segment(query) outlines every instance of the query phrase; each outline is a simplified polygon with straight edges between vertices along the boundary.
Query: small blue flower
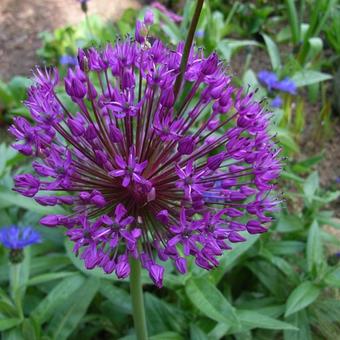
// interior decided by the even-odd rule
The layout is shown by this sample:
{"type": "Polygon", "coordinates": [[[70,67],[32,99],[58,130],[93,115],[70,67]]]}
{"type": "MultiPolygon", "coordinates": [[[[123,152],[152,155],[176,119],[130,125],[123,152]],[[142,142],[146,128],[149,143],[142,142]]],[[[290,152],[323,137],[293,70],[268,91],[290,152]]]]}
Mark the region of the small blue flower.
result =
{"type": "Polygon", "coordinates": [[[67,55],[62,55],[60,58],[59,63],[62,65],[70,65],[70,66],[74,65],[74,66],[78,64],[78,61],[76,57],[75,56],[67,55]]]}
{"type": "Polygon", "coordinates": [[[278,80],[277,76],[275,73],[264,70],[263,70],[259,72],[257,76],[261,84],[265,85],[269,90],[275,89],[278,82],[278,80]]]}
{"type": "Polygon", "coordinates": [[[195,34],[196,38],[203,38],[204,36],[204,30],[197,30],[195,34]]]}
{"type": "Polygon", "coordinates": [[[35,244],[41,242],[41,238],[39,233],[33,229],[29,227],[25,227],[21,228],[13,225],[9,227],[5,227],[0,230],[0,241],[6,248],[13,249],[22,249],[30,245],[35,244]]]}
{"type": "Polygon", "coordinates": [[[280,96],[276,96],[273,100],[272,99],[271,106],[275,108],[280,108],[282,105],[282,100],[280,96]]]}
{"type": "Polygon", "coordinates": [[[275,89],[280,91],[288,93],[294,95],[296,94],[296,85],[294,81],[293,81],[288,77],[276,83],[274,86],[275,89]]]}

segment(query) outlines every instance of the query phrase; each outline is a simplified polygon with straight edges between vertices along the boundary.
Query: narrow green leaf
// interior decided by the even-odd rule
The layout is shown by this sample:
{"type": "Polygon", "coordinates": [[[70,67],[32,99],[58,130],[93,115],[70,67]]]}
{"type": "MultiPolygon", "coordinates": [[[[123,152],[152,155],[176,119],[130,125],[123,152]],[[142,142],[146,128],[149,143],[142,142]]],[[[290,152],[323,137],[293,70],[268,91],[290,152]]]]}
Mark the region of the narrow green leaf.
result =
{"type": "Polygon", "coordinates": [[[8,318],[6,319],[0,319],[0,331],[4,331],[12,328],[18,325],[22,322],[22,320],[18,318],[8,318]]]}
{"type": "Polygon", "coordinates": [[[251,310],[237,310],[237,315],[243,326],[247,327],[251,329],[256,328],[270,329],[277,330],[297,330],[297,328],[290,324],[264,315],[251,310]]]}
{"type": "Polygon", "coordinates": [[[216,321],[224,323],[231,327],[239,323],[238,319],[235,313],[235,310],[232,306],[219,290],[209,281],[205,278],[191,278],[187,283],[185,289],[187,295],[193,304],[201,312],[207,317],[216,321]]]}
{"type": "Polygon", "coordinates": [[[55,273],[49,273],[36,276],[30,279],[27,284],[30,285],[36,285],[59,279],[65,278],[71,276],[73,276],[77,274],[77,272],[57,272],[55,273]]]}
{"type": "Polygon", "coordinates": [[[295,1],[293,0],[287,0],[284,2],[286,2],[288,18],[290,25],[291,32],[293,43],[296,44],[299,42],[300,38],[300,33],[299,26],[300,28],[299,21],[297,11],[295,5],[295,1]]]}
{"type": "Polygon", "coordinates": [[[280,53],[278,48],[276,44],[272,39],[272,38],[267,35],[263,33],[262,34],[262,35],[264,39],[271,62],[272,66],[272,69],[275,71],[279,70],[281,67],[281,62],[280,53]]]}
{"type": "Polygon", "coordinates": [[[297,312],[313,303],[316,300],[320,293],[320,289],[312,283],[310,281],[306,281],[293,290],[293,291],[288,298],[286,305],[285,317],[297,312]]]}
{"type": "Polygon", "coordinates": [[[90,304],[98,290],[100,281],[98,278],[93,277],[89,277],[85,282],[82,287],[75,292],[62,307],[55,311],[55,314],[48,326],[48,330],[54,340],[63,340],[68,338],[70,334],[74,331],[84,316],[90,304]]]}
{"type": "Polygon", "coordinates": [[[305,197],[308,202],[312,202],[314,196],[319,187],[319,177],[317,172],[312,172],[305,181],[304,186],[303,184],[303,189],[305,197]]]}
{"type": "Polygon", "coordinates": [[[308,235],[306,252],[308,268],[309,272],[317,273],[321,266],[323,261],[323,253],[322,244],[319,226],[317,221],[315,219],[310,227],[308,235]]]}
{"type": "Polygon", "coordinates": [[[78,289],[84,284],[85,280],[84,276],[80,274],[73,276],[65,279],[56,285],[43,300],[39,303],[37,307],[32,311],[31,316],[41,324],[47,321],[53,314],[58,307],[67,302],[74,292],[78,289]]]}

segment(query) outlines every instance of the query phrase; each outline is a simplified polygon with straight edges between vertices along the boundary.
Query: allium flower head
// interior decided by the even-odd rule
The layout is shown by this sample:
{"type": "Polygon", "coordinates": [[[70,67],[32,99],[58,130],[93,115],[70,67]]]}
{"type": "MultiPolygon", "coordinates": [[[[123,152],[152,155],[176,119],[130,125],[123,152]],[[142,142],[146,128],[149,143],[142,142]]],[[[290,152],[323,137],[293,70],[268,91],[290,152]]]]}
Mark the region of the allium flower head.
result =
{"type": "Polygon", "coordinates": [[[107,273],[114,272],[120,279],[130,275],[129,256],[139,259],[157,286],[161,286],[164,272],[162,261],[172,261],[180,273],[186,273],[188,255],[194,257],[196,265],[210,270],[218,265],[218,257],[234,243],[245,241],[247,232],[253,234],[265,232],[271,219],[268,215],[278,203],[271,193],[274,188],[273,182],[279,175],[281,167],[276,146],[268,132],[270,114],[254,98],[254,93],[247,93],[231,85],[231,79],[215,53],[205,58],[203,52],[192,48],[184,74],[186,93],[183,85],[178,94],[174,90],[175,80],[179,73],[184,43],[179,44],[176,49],[169,49],[156,39],[152,45],[148,42],[149,15],[148,20],[137,24],[136,41],[117,41],[115,45],[107,45],[102,52],[92,48],[78,53],[79,66],[69,69],[65,78],[59,81],[57,69],[36,71],[35,83],[29,90],[26,104],[32,115],[33,125],[23,118],[17,118],[10,129],[18,141],[14,147],[25,155],[33,155],[40,160],[33,161],[34,175],[22,174],[15,178],[15,190],[46,206],[67,205],[73,210],[69,215],[47,215],[40,222],[47,227],[66,226],[66,234],[75,243],[74,250],[83,260],[87,268],[101,267],[107,273]],[[64,104],[56,91],[61,82],[73,104],[64,104]]]}

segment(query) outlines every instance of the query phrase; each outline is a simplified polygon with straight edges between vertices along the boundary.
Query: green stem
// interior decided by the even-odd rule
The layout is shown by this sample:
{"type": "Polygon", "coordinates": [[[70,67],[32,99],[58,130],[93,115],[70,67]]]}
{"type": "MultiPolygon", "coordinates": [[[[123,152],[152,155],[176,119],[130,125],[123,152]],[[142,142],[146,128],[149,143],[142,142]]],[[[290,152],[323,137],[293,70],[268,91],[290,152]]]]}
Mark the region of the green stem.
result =
{"type": "Polygon", "coordinates": [[[131,269],[130,278],[130,290],[132,301],[133,317],[135,328],[135,332],[138,340],[147,340],[148,338],[147,333],[145,313],[143,295],[142,285],[141,278],[141,266],[140,262],[132,257],[130,257],[130,265],[131,269]]]}
{"type": "Polygon", "coordinates": [[[195,11],[191,23],[187,37],[185,43],[182,57],[180,67],[180,72],[177,77],[176,80],[174,87],[174,91],[175,101],[177,97],[182,84],[183,78],[187,63],[194,36],[195,32],[199,19],[201,11],[203,6],[204,0],[197,0],[195,11]]]}

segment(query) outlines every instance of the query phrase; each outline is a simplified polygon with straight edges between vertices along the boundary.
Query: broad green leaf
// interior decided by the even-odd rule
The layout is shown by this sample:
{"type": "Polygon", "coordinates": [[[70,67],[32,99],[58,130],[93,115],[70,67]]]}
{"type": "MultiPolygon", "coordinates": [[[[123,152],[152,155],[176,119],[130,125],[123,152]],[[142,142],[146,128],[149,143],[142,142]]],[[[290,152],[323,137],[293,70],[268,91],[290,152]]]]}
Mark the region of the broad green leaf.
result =
{"type": "Polygon", "coordinates": [[[219,267],[211,271],[208,276],[212,278],[215,283],[218,283],[228,271],[230,271],[237,262],[246,251],[251,248],[254,243],[259,239],[259,235],[247,235],[247,242],[243,242],[237,243],[233,245],[233,249],[230,251],[226,251],[219,259],[220,264],[219,267]]]}
{"type": "Polygon", "coordinates": [[[54,316],[51,321],[48,325],[48,330],[54,340],[63,340],[68,338],[70,334],[74,331],[84,316],[90,304],[97,292],[99,288],[100,280],[94,277],[89,277],[85,282],[82,287],[75,292],[62,306],[55,311],[54,316]]]}
{"type": "Polygon", "coordinates": [[[337,267],[330,272],[324,277],[324,281],[328,286],[340,288],[340,267],[337,267]]]}
{"type": "Polygon", "coordinates": [[[121,312],[122,313],[131,314],[132,310],[131,299],[128,293],[124,290],[120,288],[116,287],[111,283],[109,282],[104,281],[101,283],[100,292],[101,294],[110,301],[111,304],[118,307],[121,312]]]}
{"type": "Polygon", "coordinates": [[[15,99],[8,86],[4,82],[0,80],[0,107],[6,108],[15,102],[15,99]]]}
{"type": "Polygon", "coordinates": [[[292,324],[298,328],[298,331],[284,330],[284,340],[311,340],[313,339],[311,330],[310,328],[311,320],[309,320],[307,311],[305,310],[301,310],[301,311],[294,314],[288,317],[286,321],[287,321],[292,324]]]}
{"type": "Polygon", "coordinates": [[[292,77],[292,79],[295,83],[297,87],[301,87],[321,82],[331,79],[332,79],[332,76],[328,74],[312,70],[306,70],[295,73],[292,77]]]}
{"type": "Polygon", "coordinates": [[[75,291],[81,287],[85,281],[84,275],[79,274],[78,275],[66,278],[55,286],[43,300],[38,304],[36,308],[32,311],[31,316],[41,324],[45,322],[50,319],[55,311],[63,304],[67,303],[68,299],[73,295],[75,291]]]}
{"type": "Polygon", "coordinates": [[[309,175],[304,184],[303,187],[304,194],[306,199],[309,203],[313,201],[314,196],[319,187],[319,177],[317,172],[314,172],[309,175]]]}
{"type": "Polygon", "coordinates": [[[202,331],[197,325],[193,324],[191,324],[190,327],[190,339],[201,340],[207,340],[209,339],[207,334],[202,331]]]}
{"type": "Polygon", "coordinates": [[[66,255],[62,254],[48,254],[50,255],[45,255],[37,257],[35,257],[31,264],[30,271],[32,276],[38,275],[39,274],[49,272],[50,268],[54,268],[56,270],[60,269],[66,266],[71,264],[70,260],[66,255]]]}
{"type": "Polygon", "coordinates": [[[311,304],[316,300],[320,293],[320,289],[312,283],[310,281],[306,281],[293,290],[293,291],[288,298],[286,305],[286,310],[285,315],[286,317],[301,310],[305,308],[311,304]]]}
{"type": "Polygon", "coordinates": [[[291,214],[289,215],[283,212],[282,212],[279,218],[277,223],[276,230],[283,233],[286,233],[298,231],[303,229],[303,223],[300,218],[299,216],[291,214]]]}
{"type": "Polygon", "coordinates": [[[297,328],[290,324],[270,317],[251,310],[237,310],[237,315],[242,325],[251,329],[256,328],[270,329],[277,330],[297,330],[297,328]]]}
{"type": "Polygon", "coordinates": [[[170,331],[174,331],[181,334],[187,325],[187,322],[185,318],[185,314],[179,309],[175,306],[168,303],[149,293],[144,294],[147,324],[147,327],[149,331],[150,335],[152,335],[170,331]]]}
{"type": "Polygon", "coordinates": [[[262,35],[264,39],[271,62],[272,65],[272,69],[275,71],[279,70],[281,66],[281,62],[280,53],[278,48],[275,42],[267,35],[263,33],[262,34],[262,35]]]}
{"type": "Polygon", "coordinates": [[[73,276],[77,274],[77,272],[57,272],[55,273],[49,273],[36,276],[30,279],[27,284],[30,285],[37,285],[43,283],[44,283],[55,280],[62,279],[68,277],[73,276]]]}
{"type": "Polygon", "coordinates": [[[309,230],[308,235],[306,253],[308,267],[308,271],[313,273],[316,274],[320,268],[323,262],[323,250],[321,238],[320,231],[318,223],[314,220],[309,230]]]}
{"type": "Polygon", "coordinates": [[[187,295],[195,307],[207,317],[216,321],[221,322],[226,324],[230,327],[237,325],[239,322],[235,313],[235,309],[234,308],[223,295],[210,281],[205,278],[192,278],[187,281],[185,289],[187,295]]]}
{"type": "Polygon", "coordinates": [[[18,318],[8,318],[6,319],[0,319],[0,331],[4,331],[12,328],[18,325],[22,322],[22,320],[18,318]]]}
{"type": "Polygon", "coordinates": [[[165,332],[155,335],[149,337],[149,340],[184,340],[184,339],[180,334],[173,332],[165,332]]]}

